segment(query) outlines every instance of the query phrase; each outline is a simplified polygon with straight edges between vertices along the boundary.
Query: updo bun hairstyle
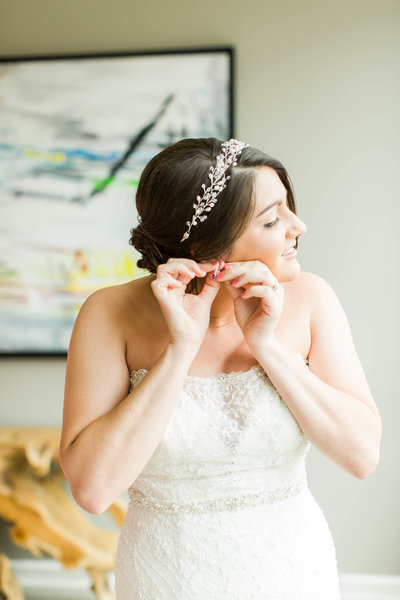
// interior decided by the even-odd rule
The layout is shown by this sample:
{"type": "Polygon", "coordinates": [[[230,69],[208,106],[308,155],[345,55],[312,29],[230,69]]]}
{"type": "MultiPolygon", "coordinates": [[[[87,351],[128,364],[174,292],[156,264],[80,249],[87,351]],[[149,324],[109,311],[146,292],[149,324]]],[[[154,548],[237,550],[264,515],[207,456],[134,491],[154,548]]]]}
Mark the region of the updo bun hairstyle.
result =
{"type": "MultiPolygon", "coordinates": [[[[226,173],[230,178],[225,189],[218,194],[217,201],[205,220],[193,227],[188,238],[180,242],[187,227],[185,223],[193,218],[195,197],[202,193],[202,184],[209,184],[209,170],[211,165],[215,165],[217,155],[221,153],[222,141],[215,138],[189,138],[177,142],[165,148],[150,160],[141,174],[136,195],[136,204],[139,220],[137,227],[131,229],[129,242],[142,256],[137,262],[138,267],[156,274],[158,265],[166,263],[169,258],[191,258],[197,262],[209,261],[231,253],[236,241],[245,230],[254,214],[255,207],[254,186],[258,168],[267,166],[275,170],[287,191],[289,209],[296,213],[293,187],[286,169],[279,161],[252,147],[245,147],[237,159],[237,165],[229,168],[226,173]]],[[[196,293],[196,278],[187,285],[187,292],[196,293]]]]}

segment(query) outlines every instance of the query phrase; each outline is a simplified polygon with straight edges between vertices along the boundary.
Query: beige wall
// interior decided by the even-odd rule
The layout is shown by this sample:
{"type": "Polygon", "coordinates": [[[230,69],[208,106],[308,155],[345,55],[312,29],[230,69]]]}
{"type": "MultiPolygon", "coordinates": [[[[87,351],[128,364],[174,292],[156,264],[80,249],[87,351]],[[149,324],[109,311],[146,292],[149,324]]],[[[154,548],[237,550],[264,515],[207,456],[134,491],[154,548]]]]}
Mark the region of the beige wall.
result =
{"type": "MultiPolygon", "coordinates": [[[[297,191],[299,213],[309,228],[301,243],[300,260],[304,270],[315,272],[326,278],[335,289],[346,310],[358,351],[385,424],[380,467],[367,481],[352,479],[313,448],[309,461],[310,486],[328,518],[336,543],[340,571],[400,574],[400,482],[398,465],[400,408],[398,397],[399,324],[398,231],[400,224],[398,172],[399,157],[399,107],[400,4],[397,0],[279,1],[262,0],[189,2],[182,0],[146,2],[87,0],[57,2],[53,0],[2,1],[1,10],[0,50],[3,56],[38,54],[74,53],[233,45],[237,53],[236,86],[236,136],[280,158],[289,169],[297,191]]],[[[7,359],[0,361],[1,395],[0,422],[11,424],[60,424],[64,369],[63,359],[7,359]]]]}

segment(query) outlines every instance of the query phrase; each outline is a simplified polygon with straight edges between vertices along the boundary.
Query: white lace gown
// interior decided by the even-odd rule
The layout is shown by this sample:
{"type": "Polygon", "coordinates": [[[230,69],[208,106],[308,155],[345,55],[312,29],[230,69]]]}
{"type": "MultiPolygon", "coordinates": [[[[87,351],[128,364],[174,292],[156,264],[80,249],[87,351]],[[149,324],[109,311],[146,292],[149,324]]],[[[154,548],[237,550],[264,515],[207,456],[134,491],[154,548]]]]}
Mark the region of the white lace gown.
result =
{"type": "MultiPolygon", "coordinates": [[[[340,600],[335,546],[325,516],[309,490],[306,477],[305,460],[310,447],[298,424],[261,367],[257,365],[245,372],[235,372],[207,377],[187,376],[178,402],[161,441],[145,468],[129,489],[130,503],[118,544],[115,574],[117,600],[340,600]]],[[[131,374],[131,390],[148,372],[142,369],[131,374]]],[[[297,358],[308,364],[298,353],[297,358]]]]}

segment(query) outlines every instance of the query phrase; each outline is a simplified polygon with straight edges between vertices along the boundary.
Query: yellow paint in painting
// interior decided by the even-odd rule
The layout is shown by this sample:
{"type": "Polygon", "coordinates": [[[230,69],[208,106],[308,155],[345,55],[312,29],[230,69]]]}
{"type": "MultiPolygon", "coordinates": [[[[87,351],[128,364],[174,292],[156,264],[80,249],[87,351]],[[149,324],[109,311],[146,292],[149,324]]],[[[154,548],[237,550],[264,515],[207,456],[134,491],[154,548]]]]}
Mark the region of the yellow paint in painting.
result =
{"type": "Polygon", "coordinates": [[[100,288],[128,282],[139,275],[139,270],[133,257],[130,252],[124,250],[112,252],[98,251],[84,251],[80,250],[74,252],[74,259],[71,265],[69,275],[69,291],[72,293],[90,293],[100,288]]]}
{"type": "Polygon", "coordinates": [[[32,148],[27,148],[23,150],[23,153],[26,157],[44,160],[57,163],[66,162],[67,158],[66,154],[62,152],[56,152],[52,153],[46,152],[32,148]]]}
{"type": "Polygon", "coordinates": [[[62,163],[60,162],[65,162],[67,158],[65,154],[60,152],[58,153],[52,154],[50,160],[53,162],[62,163]]]}
{"type": "Polygon", "coordinates": [[[121,257],[121,261],[117,261],[115,264],[115,275],[118,277],[126,277],[130,278],[134,277],[135,268],[135,264],[132,259],[128,252],[124,252],[121,257]]]}

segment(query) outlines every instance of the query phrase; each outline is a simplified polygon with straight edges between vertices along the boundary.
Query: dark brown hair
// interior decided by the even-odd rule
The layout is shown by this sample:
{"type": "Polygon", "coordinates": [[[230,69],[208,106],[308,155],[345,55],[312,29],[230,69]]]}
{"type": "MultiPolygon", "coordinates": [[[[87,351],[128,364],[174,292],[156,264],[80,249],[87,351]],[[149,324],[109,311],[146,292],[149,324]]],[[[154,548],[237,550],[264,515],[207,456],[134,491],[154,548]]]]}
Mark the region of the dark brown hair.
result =
{"type": "MultiPolygon", "coordinates": [[[[225,188],[218,196],[218,200],[205,220],[192,228],[188,239],[179,242],[187,228],[186,222],[191,221],[194,211],[193,205],[197,195],[201,194],[203,182],[207,185],[210,166],[216,164],[216,156],[221,153],[222,141],[215,138],[182,139],[164,149],[151,159],[141,174],[136,195],[136,206],[141,223],[131,230],[130,242],[143,256],[137,262],[138,266],[155,274],[158,266],[173,257],[191,258],[197,262],[207,261],[221,256],[230,254],[236,241],[244,231],[252,218],[255,208],[254,188],[257,169],[266,166],[275,170],[287,191],[288,207],[296,213],[294,191],[287,171],[279,161],[252,147],[245,148],[237,158],[237,165],[228,169],[226,173],[230,178],[225,188]]],[[[187,287],[187,291],[193,291],[197,281],[193,280],[187,287]]]]}

